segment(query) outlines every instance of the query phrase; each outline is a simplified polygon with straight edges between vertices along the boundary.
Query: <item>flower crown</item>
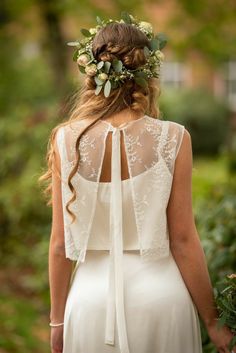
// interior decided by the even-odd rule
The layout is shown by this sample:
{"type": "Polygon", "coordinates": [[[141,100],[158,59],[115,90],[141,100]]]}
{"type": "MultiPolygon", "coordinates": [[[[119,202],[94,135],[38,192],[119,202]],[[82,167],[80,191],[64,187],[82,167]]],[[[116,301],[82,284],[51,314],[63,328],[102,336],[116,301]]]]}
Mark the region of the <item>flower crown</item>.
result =
{"type": "Polygon", "coordinates": [[[97,26],[88,30],[86,29],[81,29],[81,33],[86,37],[75,42],[68,42],[67,45],[76,47],[72,60],[77,62],[80,72],[94,78],[96,85],[95,94],[98,95],[103,89],[104,96],[109,97],[111,90],[121,86],[126,79],[134,79],[137,84],[143,87],[146,87],[148,78],[154,77],[159,78],[160,74],[160,67],[164,59],[164,55],[161,50],[166,46],[167,39],[164,33],[159,33],[154,35],[152,26],[149,22],[139,21],[131,15],[125,12],[121,12],[121,20],[101,20],[97,15],[97,26]],[[94,56],[92,50],[92,45],[93,39],[99,30],[111,22],[131,24],[136,27],[146,35],[150,41],[150,49],[146,46],[143,47],[146,59],[146,63],[136,69],[130,69],[126,68],[122,61],[117,59],[111,61],[97,61],[94,56]]]}

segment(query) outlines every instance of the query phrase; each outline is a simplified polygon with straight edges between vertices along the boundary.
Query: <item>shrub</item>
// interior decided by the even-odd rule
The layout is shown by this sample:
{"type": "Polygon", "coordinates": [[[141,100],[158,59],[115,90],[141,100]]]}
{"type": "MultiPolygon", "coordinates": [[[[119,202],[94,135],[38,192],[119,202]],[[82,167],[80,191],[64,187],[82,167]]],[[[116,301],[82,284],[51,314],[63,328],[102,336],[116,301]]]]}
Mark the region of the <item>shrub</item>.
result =
{"type": "MultiPolygon", "coordinates": [[[[196,205],[195,214],[196,225],[206,257],[210,276],[214,288],[215,296],[219,298],[219,283],[228,275],[232,274],[236,267],[236,259],[235,255],[236,251],[236,192],[235,181],[231,183],[218,185],[212,187],[207,198],[203,199],[196,205]]],[[[206,330],[201,320],[200,319],[203,345],[203,353],[216,353],[216,350],[210,340],[206,330]]]]}
{"type": "Polygon", "coordinates": [[[163,93],[160,98],[160,109],[165,120],[169,120],[176,121],[182,124],[190,131],[192,139],[193,150],[195,154],[208,155],[213,155],[219,152],[224,145],[224,143],[229,132],[229,109],[226,103],[218,98],[214,97],[207,89],[198,87],[200,88],[194,89],[170,90],[163,93]]]}

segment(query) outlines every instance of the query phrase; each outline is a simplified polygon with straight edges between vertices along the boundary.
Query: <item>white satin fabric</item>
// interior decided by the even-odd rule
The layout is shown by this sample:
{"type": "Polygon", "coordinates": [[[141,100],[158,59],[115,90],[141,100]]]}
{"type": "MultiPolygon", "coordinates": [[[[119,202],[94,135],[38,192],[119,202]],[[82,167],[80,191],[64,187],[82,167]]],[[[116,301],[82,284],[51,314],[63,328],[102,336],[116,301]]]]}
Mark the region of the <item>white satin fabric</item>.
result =
{"type": "MultiPolygon", "coordinates": [[[[127,333],[130,353],[202,353],[199,321],[196,308],[186,287],[172,254],[167,257],[155,262],[143,263],[140,258],[139,251],[132,250],[123,252],[124,294],[124,302],[127,333]]],[[[114,346],[104,343],[104,335],[106,328],[107,297],[109,290],[109,274],[110,258],[109,251],[88,250],[85,262],[79,264],[75,272],[66,305],[64,321],[64,346],[63,353],[120,353],[119,340],[120,333],[117,324],[115,328],[114,346]]]]}

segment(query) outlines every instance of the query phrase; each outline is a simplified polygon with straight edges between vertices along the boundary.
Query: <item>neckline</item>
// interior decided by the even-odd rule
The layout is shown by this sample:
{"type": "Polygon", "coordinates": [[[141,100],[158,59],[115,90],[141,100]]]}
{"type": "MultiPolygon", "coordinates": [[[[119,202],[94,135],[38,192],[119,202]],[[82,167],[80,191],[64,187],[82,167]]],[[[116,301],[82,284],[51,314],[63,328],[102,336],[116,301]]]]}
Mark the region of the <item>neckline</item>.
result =
{"type": "Polygon", "coordinates": [[[129,121],[125,122],[118,126],[114,126],[109,122],[105,120],[100,119],[100,121],[101,121],[108,125],[110,128],[115,129],[124,129],[129,126],[129,125],[142,120],[148,116],[146,114],[142,116],[137,119],[133,119],[129,121]]]}

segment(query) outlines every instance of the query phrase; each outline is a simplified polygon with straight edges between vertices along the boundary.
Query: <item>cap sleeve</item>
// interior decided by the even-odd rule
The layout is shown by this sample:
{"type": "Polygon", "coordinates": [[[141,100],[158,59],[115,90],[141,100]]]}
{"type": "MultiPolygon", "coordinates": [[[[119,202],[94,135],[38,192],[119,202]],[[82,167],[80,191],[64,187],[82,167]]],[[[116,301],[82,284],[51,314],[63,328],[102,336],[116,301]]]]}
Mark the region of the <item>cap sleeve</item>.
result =
{"type": "Polygon", "coordinates": [[[183,125],[179,124],[179,131],[177,137],[177,142],[176,146],[175,159],[176,159],[180,149],[182,142],[184,134],[185,128],[183,125]]]}
{"type": "Polygon", "coordinates": [[[185,128],[184,125],[172,121],[168,121],[168,130],[166,134],[164,134],[164,141],[162,145],[163,146],[162,151],[162,157],[165,161],[168,169],[171,174],[172,175],[173,175],[175,162],[176,159],[182,143],[185,128]]]}

